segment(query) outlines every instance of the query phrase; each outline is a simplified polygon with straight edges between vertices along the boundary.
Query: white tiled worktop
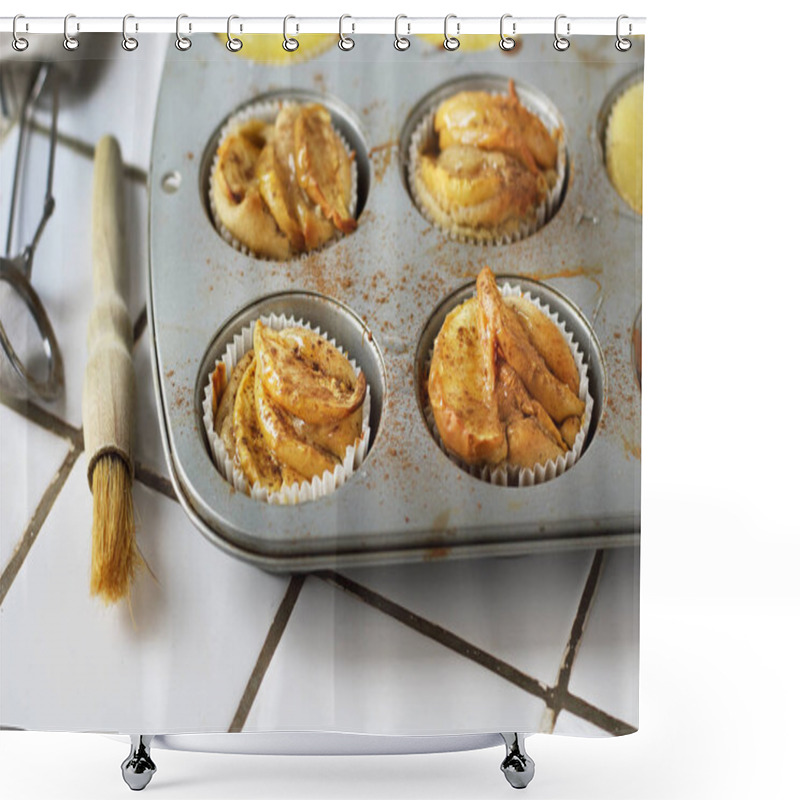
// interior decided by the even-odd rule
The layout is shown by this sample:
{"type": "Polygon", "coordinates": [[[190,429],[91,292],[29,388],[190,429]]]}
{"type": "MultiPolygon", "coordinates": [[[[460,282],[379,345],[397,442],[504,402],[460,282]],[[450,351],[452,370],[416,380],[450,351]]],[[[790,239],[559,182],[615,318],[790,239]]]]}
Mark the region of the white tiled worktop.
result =
{"type": "MultiPolygon", "coordinates": [[[[66,395],[54,404],[18,402],[0,393],[0,723],[5,727],[159,733],[196,731],[321,729],[400,734],[521,729],[592,735],[629,732],[638,725],[638,548],[324,572],[303,577],[276,577],[227,556],[196,532],[172,494],[158,430],[145,315],[148,189],[144,183],[163,52],[151,39],[134,54],[114,54],[90,93],[63,102],[55,172],[56,209],[36,252],[32,281],[49,313],[66,361],[66,395]],[[138,575],[130,606],[107,608],[88,595],[92,503],[82,448],[80,403],[91,292],[90,215],[93,164],[79,143],[91,145],[106,131],[118,136],[129,170],[125,193],[131,270],[129,305],[136,327],[137,422],[135,499],[138,544],[152,572],[138,575]]],[[[34,134],[20,229],[29,233],[39,218],[48,140],[34,134]]],[[[6,222],[17,133],[13,129],[0,145],[1,221],[6,222]]]]}

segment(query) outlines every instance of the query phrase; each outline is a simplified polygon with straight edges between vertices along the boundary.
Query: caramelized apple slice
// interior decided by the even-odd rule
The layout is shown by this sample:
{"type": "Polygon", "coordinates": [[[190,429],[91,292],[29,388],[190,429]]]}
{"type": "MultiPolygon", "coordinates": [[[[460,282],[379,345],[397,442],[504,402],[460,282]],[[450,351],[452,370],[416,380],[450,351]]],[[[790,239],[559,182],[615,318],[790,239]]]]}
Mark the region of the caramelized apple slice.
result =
{"type": "Polygon", "coordinates": [[[295,428],[302,437],[335,456],[340,461],[344,460],[348,446],[353,445],[361,435],[363,418],[362,407],[358,407],[353,413],[341,420],[326,424],[318,425],[311,425],[295,417],[294,422],[295,428]]]}
{"type": "Polygon", "coordinates": [[[497,386],[498,400],[498,407],[501,420],[508,423],[512,422],[523,416],[533,418],[541,429],[562,452],[566,452],[568,448],[558,428],[540,403],[530,396],[518,375],[507,363],[501,362],[498,372],[498,382],[497,386]]]}
{"type": "Polygon", "coordinates": [[[572,448],[581,429],[582,425],[582,418],[577,416],[569,417],[561,424],[560,430],[562,437],[569,447],[572,448]]]}
{"type": "Polygon", "coordinates": [[[350,215],[348,209],[351,193],[351,186],[348,155],[333,129],[328,111],[320,105],[314,104],[300,108],[294,126],[294,148],[297,174],[300,185],[312,201],[318,205],[327,219],[331,220],[341,232],[350,233],[356,229],[356,221],[350,215]]]}
{"type": "Polygon", "coordinates": [[[281,468],[274,458],[268,444],[262,436],[257,413],[255,395],[255,374],[256,364],[253,359],[245,371],[236,393],[233,417],[233,433],[235,442],[236,460],[247,482],[252,486],[258,485],[273,491],[279,490],[282,485],[282,477],[281,468]]]}
{"type": "Polygon", "coordinates": [[[531,396],[540,402],[548,414],[558,423],[570,416],[582,416],[585,405],[566,385],[553,376],[542,357],[531,343],[519,318],[503,301],[495,283],[494,275],[486,266],[479,274],[477,280],[478,299],[481,311],[481,324],[488,325],[496,338],[499,354],[517,373],[531,396]]]}
{"type": "Polygon", "coordinates": [[[279,406],[265,390],[264,381],[255,380],[255,397],[258,423],[265,446],[269,448],[277,462],[290,468],[308,480],[334,469],[339,462],[336,458],[302,437],[294,427],[292,416],[279,406]]]}
{"type": "Polygon", "coordinates": [[[530,341],[545,361],[549,370],[575,394],[579,392],[579,372],[571,350],[558,327],[546,314],[523,297],[505,297],[504,302],[512,308],[518,317],[530,341]]]}
{"type": "MultiPolygon", "coordinates": [[[[221,437],[227,453],[231,459],[235,459],[236,451],[234,432],[234,407],[237,393],[243,377],[253,360],[254,355],[253,351],[249,351],[235,366],[219,401],[214,420],[214,431],[221,437]]],[[[225,364],[219,363],[223,368],[225,364]]]]}
{"type": "Polygon", "coordinates": [[[301,110],[298,105],[288,105],[280,110],[275,125],[275,177],[269,179],[271,185],[263,187],[282,195],[287,214],[293,222],[295,241],[302,240],[300,244],[295,246],[297,250],[308,251],[316,249],[333,237],[336,232],[335,226],[320,214],[316,210],[300,187],[296,169],[294,145],[294,136],[295,124],[301,110]]]}
{"type": "Polygon", "coordinates": [[[419,159],[415,175],[416,186],[421,196],[426,196],[433,201],[425,204],[442,227],[451,227],[452,223],[470,228],[498,229],[508,222],[526,218],[547,194],[547,185],[542,173],[532,173],[513,157],[501,152],[487,152],[474,147],[454,145],[439,153],[438,157],[423,156],[419,159]]]}
{"type": "Polygon", "coordinates": [[[550,460],[554,461],[564,453],[540,425],[537,419],[533,417],[519,417],[508,425],[507,429],[508,445],[508,460],[509,464],[531,469],[537,464],[545,464],[550,460]]]}
{"type": "Polygon", "coordinates": [[[502,184],[500,176],[487,163],[486,154],[476,148],[455,146],[447,149],[436,158],[426,155],[419,159],[420,176],[431,192],[447,205],[476,205],[485,201],[496,195],[502,184]]]}
{"type": "Polygon", "coordinates": [[[557,162],[558,146],[540,119],[521,105],[511,81],[509,96],[494,95],[483,91],[467,91],[459,93],[444,101],[438,108],[434,118],[434,128],[439,136],[439,148],[443,150],[455,144],[469,145],[486,150],[498,150],[519,159],[531,172],[537,173],[542,169],[552,169],[557,162]]]}
{"type": "Polygon", "coordinates": [[[219,148],[217,164],[212,177],[212,191],[214,206],[223,225],[238,241],[256,253],[277,259],[288,258],[290,251],[288,239],[281,232],[259,192],[257,166],[262,147],[271,137],[271,128],[263,123],[249,124],[228,137],[219,148]]]}
{"type": "Polygon", "coordinates": [[[253,185],[256,178],[256,164],[267,137],[264,123],[251,121],[223,141],[218,150],[217,170],[222,180],[222,185],[231,201],[236,204],[241,203],[248,189],[253,185]]]}
{"type": "Polygon", "coordinates": [[[287,328],[277,333],[258,321],[254,333],[254,347],[259,368],[259,376],[267,393],[288,412],[311,424],[328,424],[351,415],[363,402],[366,390],[366,380],[362,372],[356,375],[348,361],[335,347],[322,337],[305,328],[287,328]]]}
{"type": "Polygon", "coordinates": [[[303,251],[305,247],[305,237],[293,209],[290,197],[294,193],[292,189],[292,183],[288,178],[288,172],[285,167],[276,157],[275,144],[270,142],[264,148],[259,160],[258,169],[260,176],[259,187],[261,195],[280,229],[288,238],[293,248],[298,251],[303,251]]]}
{"type": "Polygon", "coordinates": [[[477,301],[472,299],[459,306],[448,314],[435,342],[428,383],[429,398],[439,434],[446,448],[469,464],[499,463],[505,459],[507,452],[505,429],[499,418],[493,392],[486,390],[491,379],[487,366],[492,362],[485,359],[481,336],[477,301]]]}

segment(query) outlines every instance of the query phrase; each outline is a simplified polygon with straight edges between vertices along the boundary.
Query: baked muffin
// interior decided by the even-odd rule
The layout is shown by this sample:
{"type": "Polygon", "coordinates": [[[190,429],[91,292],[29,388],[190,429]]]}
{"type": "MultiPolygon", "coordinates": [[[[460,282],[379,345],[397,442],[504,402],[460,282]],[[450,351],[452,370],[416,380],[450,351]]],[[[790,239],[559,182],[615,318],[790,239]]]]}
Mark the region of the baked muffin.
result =
{"type": "Polygon", "coordinates": [[[477,279],[477,295],[449,312],[435,341],[428,379],[428,396],[436,430],[445,450],[469,467],[527,470],[566,458],[583,439],[580,435],[587,417],[579,370],[573,350],[552,318],[526,297],[502,297],[490,268],[484,267],[477,279]]]}
{"type": "Polygon", "coordinates": [[[643,160],[643,81],[638,81],[623,92],[614,104],[608,120],[605,135],[605,155],[607,172],[612,183],[620,195],[631,208],[638,213],[642,214],[643,160]]]}
{"type": "Polygon", "coordinates": [[[343,234],[350,233],[356,228],[354,167],[352,159],[341,138],[333,128],[329,112],[319,104],[292,104],[283,104],[277,113],[253,116],[233,125],[223,135],[212,170],[210,197],[212,210],[218,227],[234,245],[243,247],[255,256],[281,261],[314,250],[343,234]]]}
{"type": "Polygon", "coordinates": [[[520,102],[513,81],[509,81],[508,94],[503,95],[482,91],[462,91],[442,102],[430,120],[425,120],[412,138],[410,182],[418,205],[425,215],[439,227],[457,237],[486,242],[517,239],[545,223],[562,186],[565,159],[558,132],[550,132],[541,119],[520,102]]]}
{"type": "Polygon", "coordinates": [[[367,388],[363,373],[357,372],[342,352],[324,337],[306,327],[291,325],[276,331],[259,320],[252,330],[252,347],[239,358],[229,375],[225,362],[219,361],[211,378],[213,399],[211,417],[214,435],[218,437],[234,470],[240,471],[248,487],[273,494],[296,484],[310,483],[336,471],[352,456],[352,449],[366,436],[364,410],[367,388]]]}

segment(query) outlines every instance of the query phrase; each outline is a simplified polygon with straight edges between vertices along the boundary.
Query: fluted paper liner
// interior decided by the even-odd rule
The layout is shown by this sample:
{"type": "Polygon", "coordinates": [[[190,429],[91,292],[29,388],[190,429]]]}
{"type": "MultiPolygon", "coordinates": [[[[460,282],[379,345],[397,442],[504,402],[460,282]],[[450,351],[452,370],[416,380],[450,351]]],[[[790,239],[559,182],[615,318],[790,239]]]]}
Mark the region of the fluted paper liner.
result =
{"type": "MultiPolygon", "coordinates": [[[[291,505],[317,499],[332,492],[343,484],[362,463],[367,451],[370,435],[370,390],[368,382],[362,408],[362,433],[355,443],[348,446],[342,463],[334,469],[303,483],[284,486],[278,491],[272,492],[260,485],[250,486],[241,471],[229,456],[220,436],[214,431],[214,414],[222,393],[215,399],[211,371],[206,384],[202,406],[204,427],[215,465],[228,482],[238,491],[249,495],[257,500],[271,504],[291,505]]],[[[221,362],[226,366],[225,386],[230,378],[234,367],[247,352],[253,349],[253,333],[257,319],[253,320],[229,343],[223,356],[215,362],[215,366],[221,362]]],[[[320,335],[331,343],[344,355],[344,351],[318,327],[314,328],[305,321],[289,316],[271,314],[260,318],[261,323],[277,331],[290,327],[304,327],[320,335]]],[[[354,359],[347,359],[358,375],[361,371],[354,359]]]]}
{"type": "MultiPolygon", "coordinates": [[[[545,199],[527,217],[520,219],[518,227],[513,231],[504,233],[501,229],[485,229],[456,225],[445,227],[435,220],[428,209],[428,203],[433,204],[426,189],[417,178],[417,169],[419,157],[436,143],[437,134],[434,129],[434,118],[439,106],[435,106],[425,115],[412,134],[408,158],[408,185],[413,200],[420,213],[435,227],[458,241],[477,244],[509,244],[526,238],[542,228],[553,216],[558,207],[566,175],[566,148],[564,137],[556,131],[549,131],[558,143],[558,153],[556,165],[557,178],[554,186],[549,189],[545,199]]],[[[536,108],[527,103],[520,96],[520,102],[524,108],[541,119],[536,108]]],[[[504,92],[488,92],[496,96],[505,96],[504,92]]],[[[459,91],[469,91],[468,87],[461,87],[459,91]]]]}
{"type": "MultiPolygon", "coordinates": [[[[521,297],[529,301],[537,308],[546,314],[556,325],[569,346],[579,372],[579,388],[578,395],[585,405],[582,425],[572,448],[555,460],[548,460],[544,465],[536,464],[533,469],[509,465],[485,466],[471,465],[447,450],[439,433],[430,403],[424,408],[424,416],[437,444],[448,456],[452,462],[471,475],[494,485],[519,487],[532,486],[552,479],[562,474],[574,465],[580,457],[587,436],[593,408],[593,400],[589,392],[588,364],[572,334],[554,312],[537,298],[515,286],[505,283],[499,289],[503,297],[521,297]]],[[[427,382],[433,353],[432,349],[428,356],[424,374],[427,382]]]]}
{"type": "MultiPolygon", "coordinates": [[[[208,195],[209,205],[214,225],[217,231],[230,246],[248,256],[257,260],[274,261],[270,256],[254,252],[237,239],[223,224],[216,209],[213,194],[213,177],[217,167],[219,156],[219,149],[226,138],[247,121],[258,119],[268,123],[274,123],[281,109],[288,106],[303,104],[293,100],[287,99],[254,103],[231,115],[223,126],[217,141],[215,152],[208,178],[208,195]]],[[[348,211],[351,216],[355,218],[358,196],[357,175],[357,165],[353,150],[347,141],[334,125],[334,131],[344,147],[351,164],[351,194],[348,211]]],[[[345,235],[338,230],[333,237],[316,249],[290,255],[290,260],[303,259],[313,252],[321,250],[342,239],[345,235]]],[[[315,212],[322,214],[318,206],[314,206],[315,212]]]]}

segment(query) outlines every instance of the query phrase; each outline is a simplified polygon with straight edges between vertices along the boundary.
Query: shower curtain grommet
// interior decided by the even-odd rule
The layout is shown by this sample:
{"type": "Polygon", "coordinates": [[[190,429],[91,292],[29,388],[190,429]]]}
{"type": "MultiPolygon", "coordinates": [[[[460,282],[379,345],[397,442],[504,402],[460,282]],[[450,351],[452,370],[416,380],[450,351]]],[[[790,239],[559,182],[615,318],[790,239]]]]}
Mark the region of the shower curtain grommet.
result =
{"type": "Polygon", "coordinates": [[[24,15],[19,14],[14,16],[12,26],[12,46],[15,51],[19,52],[23,52],[28,48],[29,44],[28,40],[20,36],[17,30],[17,24],[20,19],[25,19],[24,15]]]}
{"type": "MultiPolygon", "coordinates": [[[[175,29],[176,33],[175,46],[179,51],[184,52],[190,49],[192,45],[192,40],[188,37],[183,35],[180,30],[181,20],[188,18],[188,14],[179,14],[176,19],[176,25],[175,29]]],[[[191,34],[191,22],[189,25],[189,31],[191,34]]]]}
{"type": "MultiPolygon", "coordinates": [[[[399,21],[402,19],[407,19],[406,15],[401,14],[396,16],[395,21],[395,37],[394,46],[397,50],[402,52],[408,49],[411,43],[409,39],[405,37],[401,37],[399,34],[399,21]]],[[[410,33],[410,25],[408,25],[408,33],[410,33]]]]}
{"type": "MultiPolygon", "coordinates": [[[[630,50],[632,43],[630,39],[622,37],[620,32],[622,20],[628,20],[627,15],[621,15],[617,18],[616,27],[616,37],[615,46],[618,51],[623,52],[630,50]]],[[[631,35],[631,25],[629,21],[628,26],[628,35],[631,35]]]]}
{"type": "MultiPolygon", "coordinates": [[[[513,19],[511,14],[505,14],[501,16],[500,23],[500,38],[499,45],[500,49],[506,52],[514,49],[516,42],[511,36],[507,36],[504,31],[504,24],[507,19],[513,19]]],[[[512,21],[512,33],[516,33],[516,24],[512,21]]]]}
{"type": "Polygon", "coordinates": [[[294,20],[297,18],[291,14],[284,17],[283,28],[283,38],[284,40],[282,44],[283,49],[287,52],[295,52],[299,47],[299,41],[296,39],[288,35],[288,24],[290,20],[294,20]]]}
{"type": "MultiPolygon", "coordinates": [[[[79,47],[79,43],[78,39],[70,34],[68,28],[70,20],[76,18],[76,14],[67,14],[64,19],[64,31],[63,48],[69,52],[73,52],[79,47]]],[[[79,30],[79,24],[77,24],[76,30],[79,30]]]]}
{"type": "Polygon", "coordinates": [[[568,18],[564,14],[560,14],[555,17],[554,26],[554,39],[553,46],[557,51],[562,52],[566,51],[570,45],[570,40],[567,38],[571,33],[570,26],[569,20],[566,25],[566,31],[567,37],[561,35],[558,30],[559,20],[568,18]]]}
{"type": "Polygon", "coordinates": [[[353,38],[345,35],[343,30],[344,20],[351,20],[351,31],[352,33],[355,29],[354,23],[352,23],[352,16],[345,14],[340,17],[339,24],[339,40],[338,45],[341,50],[347,52],[353,49],[355,45],[355,42],[353,38]]]}
{"type": "MultiPolygon", "coordinates": [[[[457,19],[456,14],[447,14],[444,20],[444,36],[443,47],[450,52],[457,50],[460,46],[460,40],[455,36],[450,36],[448,32],[448,24],[450,19],[457,19]]],[[[459,24],[457,21],[456,26],[456,33],[459,34],[459,24]]]]}
{"type": "MultiPolygon", "coordinates": [[[[233,20],[239,19],[239,17],[235,15],[229,15],[227,23],[227,38],[226,47],[228,51],[234,53],[239,52],[243,47],[243,41],[231,35],[231,24],[233,20]]],[[[240,27],[240,33],[241,31],[241,25],[240,27]]]]}
{"type": "Polygon", "coordinates": [[[130,734],[131,748],[129,755],[121,765],[122,777],[126,784],[134,791],[140,791],[148,785],[157,769],[150,755],[150,745],[154,737],[150,735],[130,734]]]}
{"type": "MultiPolygon", "coordinates": [[[[128,20],[136,18],[131,14],[127,14],[123,17],[122,28],[122,36],[121,47],[127,52],[132,52],[138,48],[138,40],[134,37],[129,36],[127,32],[127,26],[128,20]]],[[[136,28],[138,31],[138,24],[136,28]]]]}

